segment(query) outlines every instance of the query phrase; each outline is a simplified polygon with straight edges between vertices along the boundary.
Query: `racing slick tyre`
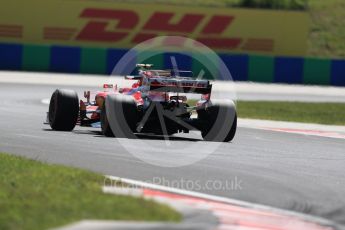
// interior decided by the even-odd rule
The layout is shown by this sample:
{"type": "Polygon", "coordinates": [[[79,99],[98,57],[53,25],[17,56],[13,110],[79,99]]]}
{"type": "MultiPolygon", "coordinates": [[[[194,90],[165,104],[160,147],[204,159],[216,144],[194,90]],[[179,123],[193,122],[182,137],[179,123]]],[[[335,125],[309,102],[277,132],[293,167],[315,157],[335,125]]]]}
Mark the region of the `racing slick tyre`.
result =
{"type": "Polygon", "coordinates": [[[138,109],[135,101],[133,97],[129,95],[116,94],[114,95],[108,95],[105,101],[106,115],[107,119],[115,137],[135,138],[134,133],[136,129],[138,120],[138,109]]]}
{"type": "Polygon", "coordinates": [[[72,90],[62,89],[57,89],[52,95],[50,100],[48,116],[49,121],[50,125],[53,130],[62,131],[72,131],[74,128],[77,122],[79,111],[79,101],[78,96],[76,92],[72,90]]]}
{"type": "Polygon", "coordinates": [[[204,122],[204,126],[200,129],[203,139],[207,141],[223,142],[227,142],[232,141],[236,133],[237,125],[237,115],[235,105],[232,100],[213,100],[211,106],[201,110],[198,110],[198,118],[204,122]]]}
{"type": "Polygon", "coordinates": [[[114,137],[114,135],[111,129],[107,116],[106,112],[106,108],[105,103],[104,104],[101,111],[100,116],[101,130],[103,135],[107,137],[114,137]]]}

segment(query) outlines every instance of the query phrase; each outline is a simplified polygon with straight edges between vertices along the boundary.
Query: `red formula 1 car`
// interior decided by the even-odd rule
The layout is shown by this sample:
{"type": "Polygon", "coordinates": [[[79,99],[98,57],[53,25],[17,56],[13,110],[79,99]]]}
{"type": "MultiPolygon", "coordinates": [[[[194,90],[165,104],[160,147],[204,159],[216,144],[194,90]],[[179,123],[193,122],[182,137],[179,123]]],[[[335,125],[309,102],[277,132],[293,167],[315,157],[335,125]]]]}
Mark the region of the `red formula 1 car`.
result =
{"type": "Polygon", "coordinates": [[[66,131],[72,131],[76,125],[94,127],[100,127],[104,136],[129,137],[135,137],[135,133],[151,133],[159,135],[170,135],[181,132],[187,133],[191,130],[200,130],[204,140],[229,142],[234,138],[237,126],[237,118],[235,104],[230,100],[211,100],[212,86],[208,80],[196,80],[191,77],[180,77],[181,72],[192,74],[189,70],[176,73],[170,70],[153,70],[151,64],[138,64],[138,76],[125,76],[126,79],[135,81],[131,88],[121,88],[108,84],[104,84],[105,91],[96,93],[95,99],[90,101],[90,91],[84,92],[85,101],[78,99],[78,95],[74,90],[57,89],[52,95],[47,116],[47,121],[53,130],[66,131]],[[190,94],[201,94],[201,98],[197,102],[195,106],[188,105],[186,97],[190,94]]]}

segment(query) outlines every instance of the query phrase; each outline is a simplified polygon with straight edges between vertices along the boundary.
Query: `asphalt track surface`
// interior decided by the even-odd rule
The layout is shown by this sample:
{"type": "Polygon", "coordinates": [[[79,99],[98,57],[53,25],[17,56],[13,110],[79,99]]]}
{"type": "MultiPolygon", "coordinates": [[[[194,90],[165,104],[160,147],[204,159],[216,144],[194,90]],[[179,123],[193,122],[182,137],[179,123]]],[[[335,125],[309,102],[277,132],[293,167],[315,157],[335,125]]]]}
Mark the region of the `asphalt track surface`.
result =
{"type": "MultiPolygon", "coordinates": [[[[88,169],[100,173],[150,182],[156,182],[159,177],[163,185],[170,181],[193,181],[203,186],[211,180],[224,182],[238,180],[239,186],[230,189],[192,186],[195,191],[257,203],[322,217],[345,226],[345,140],[276,132],[246,128],[238,128],[237,135],[232,143],[222,143],[215,152],[206,158],[193,164],[181,167],[161,167],[146,163],[128,153],[124,147],[114,138],[108,138],[101,136],[97,130],[77,127],[74,132],[59,132],[51,131],[49,126],[43,125],[48,105],[40,103],[43,98],[49,98],[51,94],[59,86],[39,85],[12,84],[0,83],[0,152],[7,152],[51,163],[56,163],[88,169]]],[[[203,143],[197,138],[175,137],[171,140],[177,145],[187,145],[198,142],[203,143]]],[[[164,138],[156,138],[141,136],[140,140],[157,145],[164,144],[164,138]]],[[[197,146],[194,152],[187,152],[179,157],[192,157],[198,154],[197,146]]],[[[167,154],[161,152],[158,157],[170,159],[167,154]]],[[[190,187],[181,183],[174,186],[185,188],[190,187]]],[[[72,87],[81,93],[84,88],[72,87]]],[[[135,139],[132,144],[135,146],[135,139]]]]}

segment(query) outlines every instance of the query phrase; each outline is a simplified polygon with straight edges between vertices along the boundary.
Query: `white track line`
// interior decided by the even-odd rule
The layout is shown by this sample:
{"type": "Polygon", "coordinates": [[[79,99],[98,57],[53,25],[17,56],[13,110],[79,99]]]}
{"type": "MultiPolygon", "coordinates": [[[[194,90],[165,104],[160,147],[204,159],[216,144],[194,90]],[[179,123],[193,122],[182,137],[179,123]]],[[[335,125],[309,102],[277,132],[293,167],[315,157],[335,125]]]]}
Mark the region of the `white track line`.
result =
{"type": "Polygon", "coordinates": [[[104,176],[111,180],[125,183],[133,185],[139,187],[157,190],[172,193],[195,197],[197,198],[204,199],[212,201],[225,203],[235,205],[252,209],[257,209],[285,215],[292,216],[308,221],[323,225],[327,225],[331,226],[335,224],[323,218],[309,215],[281,209],[259,204],[252,203],[238,200],[234,199],[228,198],[212,195],[191,191],[184,190],[176,188],[168,187],[136,180],[108,175],[104,176]]]}
{"type": "Polygon", "coordinates": [[[334,138],[345,139],[345,126],[333,125],[328,125],[309,123],[294,122],[286,121],[263,120],[257,119],[250,119],[238,118],[238,125],[239,127],[259,129],[280,132],[290,133],[304,135],[313,136],[317,136],[330,138],[334,138]]]}

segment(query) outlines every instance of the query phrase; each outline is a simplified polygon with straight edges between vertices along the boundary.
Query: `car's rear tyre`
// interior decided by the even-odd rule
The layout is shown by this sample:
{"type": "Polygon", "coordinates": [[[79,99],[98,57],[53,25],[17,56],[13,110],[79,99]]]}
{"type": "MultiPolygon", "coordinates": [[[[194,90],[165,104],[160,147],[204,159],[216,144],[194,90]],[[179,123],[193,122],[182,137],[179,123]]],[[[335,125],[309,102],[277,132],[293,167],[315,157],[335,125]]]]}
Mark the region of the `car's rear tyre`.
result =
{"type": "Polygon", "coordinates": [[[227,142],[232,141],[235,136],[237,128],[237,115],[235,105],[231,100],[213,100],[211,106],[207,107],[206,109],[198,110],[198,118],[202,120],[205,125],[200,129],[201,133],[204,140],[208,141],[223,142],[227,142]]]}
{"type": "Polygon", "coordinates": [[[107,137],[114,137],[114,135],[110,126],[107,116],[106,111],[106,109],[105,102],[102,108],[100,116],[101,128],[102,134],[107,137]]]}
{"type": "Polygon", "coordinates": [[[62,89],[57,89],[52,95],[50,100],[48,116],[50,125],[53,130],[62,131],[72,131],[74,128],[77,122],[79,111],[79,101],[78,96],[76,92],[72,90],[62,89]]]}
{"type": "Polygon", "coordinates": [[[138,120],[139,115],[137,106],[135,101],[133,97],[129,95],[116,94],[114,95],[108,95],[105,102],[106,114],[109,125],[115,137],[135,138],[134,132],[135,132],[137,126],[138,120]]]}

